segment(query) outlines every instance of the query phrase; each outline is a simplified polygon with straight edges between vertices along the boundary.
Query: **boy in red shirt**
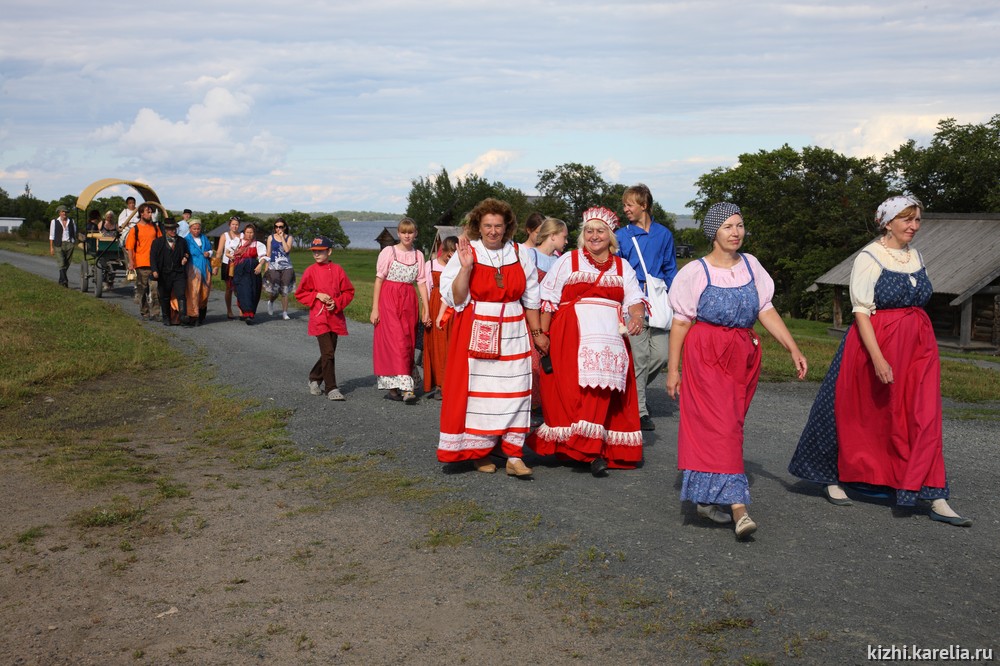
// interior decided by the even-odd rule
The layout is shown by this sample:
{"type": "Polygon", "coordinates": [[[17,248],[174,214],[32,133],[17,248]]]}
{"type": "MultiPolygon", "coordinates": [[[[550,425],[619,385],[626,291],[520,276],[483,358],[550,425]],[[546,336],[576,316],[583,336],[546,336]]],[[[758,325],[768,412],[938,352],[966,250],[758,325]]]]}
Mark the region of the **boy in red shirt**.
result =
{"type": "Polygon", "coordinates": [[[309,373],[309,390],[314,395],[322,395],[324,391],[320,384],[324,383],[328,399],[338,401],[346,400],[337,387],[335,371],[335,354],[338,336],[348,334],[344,310],[354,298],[354,287],[342,267],[329,261],[333,242],[328,238],[322,236],[313,239],[310,247],[315,263],[307,268],[303,274],[295,293],[296,299],[309,309],[308,334],[316,337],[320,348],[320,357],[309,373]]]}

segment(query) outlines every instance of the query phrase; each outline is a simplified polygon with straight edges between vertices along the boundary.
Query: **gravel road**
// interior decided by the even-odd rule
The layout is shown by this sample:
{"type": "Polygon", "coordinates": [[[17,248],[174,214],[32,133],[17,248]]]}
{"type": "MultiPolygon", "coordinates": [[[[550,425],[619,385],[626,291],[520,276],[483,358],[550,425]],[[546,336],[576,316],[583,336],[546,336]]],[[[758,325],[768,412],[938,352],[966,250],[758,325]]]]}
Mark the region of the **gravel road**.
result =
{"type": "MultiPolygon", "coordinates": [[[[801,642],[801,662],[863,663],[869,645],[1000,649],[998,522],[1000,503],[990,488],[1000,472],[997,421],[945,419],[945,455],[955,509],[976,521],[968,530],[931,522],[925,514],[902,515],[884,500],[856,498],[853,507],[836,507],[824,501],[815,488],[797,481],[785,469],[819,385],[807,383],[761,384],[746,423],[746,457],[753,498],[751,513],[760,526],[752,542],[737,543],[730,529],[705,524],[678,501],[680,477],[676,469],[677,410],[660,383],[648,393],[657,430],[647,439],[643,469],[613,472],[608,479],[595,479],[584,470],[535,463],[534,481],[471,473],[444,474],[435,457],[439,403],[423,400],[412,406],[383,400],[371,371],[371,326],[349,321],[350,335],[340,339],[337,357],[338,378],[347,402],[336,403],[308,394],[306,376],[318,353],[315,341],[307,335],[305,313],[296,310],[291,321],[268,317],[262,303],[258,326],[227,320],[220,292],[213,293],[206,325],[193,329],[147,324],[215,366],[218,380],[295,412],[289,423],[290,436],[302,447],[350,452],[395,449],[406,468],[494,509],[541,514],[544,527],[535,536],[542,541],[567,540],[625,557],[608,559],[611,572],[641,578],[650,589],[665,596],[669,591],[710,615],[734,609],[754,619],[756,629],[786,642],[783,653],[794,657],[801,642]]],[[[0,251],[1,261],[54,280],[57,272],[52,259],[0,251]]],[[[128,289],[117,288],[103,299],[136,315],[128,289]]],[[[78,287],[79,270],[70,270],[70,287],[78,287]]]]}

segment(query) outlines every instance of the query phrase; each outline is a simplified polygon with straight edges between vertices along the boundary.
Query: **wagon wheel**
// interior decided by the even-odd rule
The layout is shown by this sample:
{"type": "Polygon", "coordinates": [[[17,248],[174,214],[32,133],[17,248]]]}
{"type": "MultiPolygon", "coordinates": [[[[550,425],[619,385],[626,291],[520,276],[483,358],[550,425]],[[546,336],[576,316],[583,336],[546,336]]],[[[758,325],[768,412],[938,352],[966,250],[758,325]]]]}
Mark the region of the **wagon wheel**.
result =
{"type": "Polygon", "coordinates": [[[100,298],[102,297],[104,286],[105,281],[103,271],[99,271],[100,274],[95,273],[94,280],[94,285],[95,297],[100,298]]]}
{"type": "Polygon", "coordinates": [[[86,260],[82,260],[81,263],[81,272],[80,289],[82,293],[87,293],[89,286],[89,266],[86,260]]]}

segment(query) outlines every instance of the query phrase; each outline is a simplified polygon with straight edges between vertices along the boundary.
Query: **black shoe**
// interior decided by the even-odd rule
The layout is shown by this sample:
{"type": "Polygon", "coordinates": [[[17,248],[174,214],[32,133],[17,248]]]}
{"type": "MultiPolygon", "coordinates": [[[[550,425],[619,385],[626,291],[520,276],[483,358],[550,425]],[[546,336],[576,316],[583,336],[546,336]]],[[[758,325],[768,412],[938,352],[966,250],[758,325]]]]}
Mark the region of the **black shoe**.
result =
{"type": "Polygon", "coordinates": [[[640,417],[640,427],[642,431],[654,431],[656,428],[655,424],[652,419],[649,415],[645,415],[640,417]]]}
{"type": "Polygon", "coordinates": [[[853,501],[848,498],[835,498],[829,493],[828,486],[824,485],[822,490],[823,494],[827,501],[836,506],[853,506],[853,501]]]}
{"type": "Polygon", "coordinates": [[[609,473],[608,470],[608,463],[603,457],[597,457],[590,463],[591,472],[594,477],[607,477],[609,473]]]}
{"type": "Polygon", "coordinates": [[[930,519],[933,521],[941,522],[960,527],[971,527],[973,521],[967,517],[955,516],[947,516],[937,513],[932,508],[929,512],[930,519]]]}

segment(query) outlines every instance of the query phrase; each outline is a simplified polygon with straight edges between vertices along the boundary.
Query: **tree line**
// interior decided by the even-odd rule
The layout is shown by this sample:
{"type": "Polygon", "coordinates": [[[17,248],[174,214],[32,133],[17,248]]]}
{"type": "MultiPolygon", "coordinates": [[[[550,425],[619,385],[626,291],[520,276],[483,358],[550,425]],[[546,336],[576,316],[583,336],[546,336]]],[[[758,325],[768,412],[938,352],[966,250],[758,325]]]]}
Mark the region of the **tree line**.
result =
{"type": "MultiPolygon", "coordinates": [[[[911,139],[882,159],[849,157],[829,149],[809,145],[798,151],[787,145],[773,150],[741,154],[736,166],[716,168],[698,178],[696,198],[686,204],[700,222],[711,203],[727,200],[742,207],[748,231],[745,249],[759,258],[776,280],[775,302],[780,311],[797,317],[828,318],[829,294],[804,291],[815,279],[844,259],[875,234],[873,219],[876,206],[891,193],[909,192],[920,198],[929,213],[1000,213],[1000,113],[983,124],[960,124],[950,118],[940,121],[929,145],[919,146],[911,139]]],[[[595,166],[569,163],[538,171],[537,196],[529,196],[518,189],[474,175],[453,180],[446,171],[412,180],[406,215],[418,222],[418,246],[430,248],[437,225],[458,226],[476,203],[489,196],[508,201],[521,221],[534,211],[566,221],[573,241],[583,209],[593,205],[605,205],[621,215],[621,195],[627,185],[607,182],[595,166]]],[[[36,199],[27,191],[13,198],[0,188],[0,215],[25,218],[24,234],[44,234],[58,204],[74,208],[77,196],[69,195],[48,203],[36,199]]],[[[292,212],[282,214],[297,237],[330,236],[339,247],[350,245],[336,215],[292,212]]],[[[206,232],[228,221],[233,214],[267,228],[276,215],[262,218],[237,210],[199,214],[206,232]]],[[[96,198],[91,207],[100,211],[124,209],[123,197],[96,198]]],[[[699,230],[687,229],[675,234],[679,242],[706,249],[699,230]]],[[[653,219],[674,231],[675,216],[654,203],[653,219]]]]}

